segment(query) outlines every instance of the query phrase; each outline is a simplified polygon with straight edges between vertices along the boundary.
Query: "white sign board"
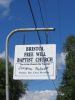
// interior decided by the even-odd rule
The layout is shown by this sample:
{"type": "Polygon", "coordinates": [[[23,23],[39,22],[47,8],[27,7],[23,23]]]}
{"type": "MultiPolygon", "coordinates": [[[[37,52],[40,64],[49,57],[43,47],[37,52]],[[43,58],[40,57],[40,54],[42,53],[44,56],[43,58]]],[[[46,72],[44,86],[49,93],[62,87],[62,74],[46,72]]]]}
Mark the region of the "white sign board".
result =
{"type": "Polygon", "coordinates": [[[56,77],[56,45],[54,44],[43,44],[41,45],[16,45],[15,48],[14,64],[14,68],[13,79],[20,80],[20,79],[29,80],[34,80],[36,79],[41,80],[50,79],[54,80],[56,77]]]}

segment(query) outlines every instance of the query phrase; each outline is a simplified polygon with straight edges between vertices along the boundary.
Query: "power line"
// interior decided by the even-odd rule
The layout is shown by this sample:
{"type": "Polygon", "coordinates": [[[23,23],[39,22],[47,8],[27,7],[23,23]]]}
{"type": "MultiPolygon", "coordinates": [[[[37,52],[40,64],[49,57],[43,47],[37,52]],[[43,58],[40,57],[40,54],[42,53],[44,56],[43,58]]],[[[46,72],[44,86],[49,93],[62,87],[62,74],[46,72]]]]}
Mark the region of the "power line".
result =
{"type": "MultiPolygon", "coordinates": [[[[32,16],[34,23],[34,24],[37,29],[37,25],[35,19],[33,12],[31,5],[30,0],[28,0],[28,2],[30,9],[32,16]]],[[[40,42],[40,48],[41,46],[41,40],[38,32],[37,30],[37,34],[40,42]]],[[[47,68],[46,70],[48,77],[49,78],[50,78],[48,73],[47,68]]],[[[45,61],[44,63],[45,67],[46,67],[45,61]]],[[[41,50],[41,52],[42,52],[42,51],[41,50]]],[[[43,56],[42,55],[42,57],[43,57],[43,56]]]]}
{"type": "Polygon", "coordinates": [[[44,7],[46,19],[47,25],[49,26],[47,14],[47,8],[46,10],[45,0],[43,0],[44,7]]]}
{"type": "MultiPolygon", "coordinates": [[[[43,3],[45,15],[46,21],[47,26],[50,26],[48,19],[47,13],[46,4],[45,0],[43,0],[43,2],[41,3],[43,3]]],[[[50,33],[51,33],[51,32],[50,31],[50,33]]],[[[51,38],[50,39],[51,41],[51,38]]]]}
{"type": "MultiPolygon", "coordinates": [[[[40,10],[42,20],[43,24],[44,28],[45,26],[45,25],[43,17],[42,11],[40,3],[40,1],[38,0],[38,2],[40,10]]],[[[46,44],[48,44],[48,33],[47,35],[45,31],[46,40],[46,44]]],[[[56,90],[56,86],[54,82],[55,81],[52,81],[55,88],[56,90]]]]}
{"type": "MultiPolygon", "coordinates": [[[[40,1],[38,0],[38,4],[40,9],[41,18],[42,18],[43,25],[45,28],[45,25],[43,17],[42,11],[40,3],[40,1]]],[[[48,36],[47,32],[45,32],[46,40],[46,44],[48,44],[48,36]]]]}
{"type": "MultiPolygon", "coordinates": [[[[34,24],[37,29],[37,26],[33,12],[32,7],[30,1],[31,0],[28,0],[28,2],[32,16],[34,23],[34,24]]],[[[45,26],[44,21],[42,13],[41,6],[39,0],[38,1],[38,2],[40,10],[42,20],[43,24],[44,28],[45,26]]],[[[48,33],[47,35],[45,31],[46,40],[46,44],[48,44],[48,33]]],[[[38,32],[37,30],[37,33],[40,43],[41,44],[41,40],[38,32]]],[[[53,83],[55,88],[58,94],[58,92],[54,82],[53,83]]],[[[46,69],[48,77],[50,79],[48,71],[46,69]]],[[[46,68],[46,63],[45,66],[46,68]]],[[[40,46],[41,46],[41,45],[40,45],[40,46]]]]}
{"type": "MultiPolygon", "coordinates": [[[[39,8],[40,8],[40,12],[43,24],[44,28],[45,26],[45,25],[43,17],[42,11],[40,3],[40,1],[38,0],[39,8]]],[[[46,44],[48,44],[48,35],[45,31],[46,40],[46,44]]],[[[55,84],[53,80],[52,80],[54,87],[58,94],[58,91],[55,84]]],[[[47,14],[46,17],[47,19],[47,14]]],[[[48,76],[49,76],[49,75],[48,74],[48,76]]],[[[50,79],[50,78],[49,77],[49,79],[50,79]]]]}
{"type": "MultiPolygon", "coordinates": [[[[31,5],[30,0],[28,0],[28,2],[30,9],[33,19],[36,29],[37,27],[37,25],[35,19],[33,12],[31,5]]],[[[41,46],[41,40],[38,32],[37,30],[37,34],[40,42],[40,48],[41,46]]],[[[47,74],[49,79],[50,79],[49,76],[47,69],[46,70],[47,74]]],[[[44,63],[45,67],[46,67],[45,61],[44,63]]],[[[41,52],[42,52],[42,51],[41,50],[41,52]]],[[[42,55],[42,57],[43,57],[43,56],[42,55]]]]}
{"type": "MultiPolygon", "coordinates": [[[[31,12],[32,17],[34,22],[35,28],[37,28],[37,25],[35,19],[32,8],[30,0],[28,0],[29,7],[31,12]]],[[[41,41],[40,36],[38,31],[37,30],[37,35],[40,43],[41,45],[41,41]]]]}
{"type": "MultiPolygon", "coordinates": [[[[45,26],[45,25],[43,17],[42,11],[40,3],[40,1],[38,0],[38,2],[40,10],[42,20],[43,24],[44,28],[45,26]]],[[[48,35],[45,31],[46,40],[46,44],[48,44],[48,35]]],[[[53,80],[52,80],[54,87],[58,94],[58,91],[55,84],[53,80]]],[[[47,16],[46,15],[46,17],[47,17],[47,16]]],[[[48,74],[48,76],[49,76],[49,75],[48,74]]],[[[50,78],[49,77],[49,79],[50,79],[50,78]]]]}

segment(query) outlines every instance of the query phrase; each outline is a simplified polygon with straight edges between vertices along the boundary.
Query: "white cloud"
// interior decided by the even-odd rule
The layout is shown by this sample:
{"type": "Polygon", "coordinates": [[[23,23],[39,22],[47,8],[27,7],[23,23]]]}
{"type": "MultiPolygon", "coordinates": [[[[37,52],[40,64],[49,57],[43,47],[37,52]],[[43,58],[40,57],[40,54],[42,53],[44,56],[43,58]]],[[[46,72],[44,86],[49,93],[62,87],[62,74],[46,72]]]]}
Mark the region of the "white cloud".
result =
{"type": "Polygon", "coordinates": [[[62,68],[62,65],[65,65],[65,61],[66,53],[62,52],[59,54],[57,54],[57,60],[56,58],[57,64],[57,68],[60,69],[62,68]]]}
{"type": "MultiPolygon", "coordinates": [[[[5,52],[4,50],[1,54],[0,52],[0,58],[6,59],[5,58],[5,52]]],[[[12,57],[9,57],[9,61],[13,66],[14,62],[13,64],[14,61],[12,57]]]]}
{"type": "Polygon", "coordinates": [[[18,100],[56,100],[57,92],[54,90],[46,90],[44,91],[39,91],[31,92],[27,92],[27,94],[18,100]]]}
{"type": "Polygon", "coordinates": [[[4,52],[0,53],[0,58],[3,58],[4,60],[5,56],[5,52],[3,51],[4,52]]]}
{"type": "Polygon", "coordinates": [[[13,0],[0,0],[0,15],[3,16],[7,15],[10,10],[10,5],[12,1],[13,0]]]}

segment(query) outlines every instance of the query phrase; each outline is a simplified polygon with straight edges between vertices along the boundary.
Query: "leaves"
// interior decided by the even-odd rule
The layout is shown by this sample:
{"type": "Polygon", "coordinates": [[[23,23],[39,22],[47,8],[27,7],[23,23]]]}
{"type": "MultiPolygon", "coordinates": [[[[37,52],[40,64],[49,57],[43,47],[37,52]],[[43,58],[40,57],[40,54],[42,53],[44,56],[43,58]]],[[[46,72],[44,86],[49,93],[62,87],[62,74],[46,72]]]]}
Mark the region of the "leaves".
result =
{"type": "Polygon", "coordinates": [[[64,72],[63,78],[60,88],[59,86],[59,90],[58,90],[60,94],[57,96],[57,100],[75,100],[75,36],[71,36],[69,37],[68,37],[65,43],[64,48],[65,52],[67,53],[66,58],[66,68],[64,72]],[[63,94],[65,95],[60,95],[63,94]]]}
{"type": "MultiPolygon", "coordinates": [[[[18,100],[20,96],[21,97],[24,93],[25,95],[25,92],[27,88],[27,84],[23,84],[23,82],[21,81],[16,80],[18,81],[16,81],[12,79],[13,73],[13,67],[9,62],[9,89],[10,93],[9,91],[10,99],[11,100],[18,100]]],[[[1,59],[0,60],[0,100],[5,100],[5,60],[1,59]]]]}

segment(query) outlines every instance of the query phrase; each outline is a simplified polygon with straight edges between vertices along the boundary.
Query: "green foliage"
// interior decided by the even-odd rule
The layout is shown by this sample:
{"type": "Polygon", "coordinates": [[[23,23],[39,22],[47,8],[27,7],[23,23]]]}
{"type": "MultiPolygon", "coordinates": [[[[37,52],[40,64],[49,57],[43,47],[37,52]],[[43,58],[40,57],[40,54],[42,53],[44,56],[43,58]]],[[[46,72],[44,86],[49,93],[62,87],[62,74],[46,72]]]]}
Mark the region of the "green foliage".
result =
{"type": "Polygon", "coordinates": [[[69,39],[66,40],[65,46],[64,44],[64,49],[67,55],[66,56],[66,68],[64,72],[63,79],[60,87],[58,91],[59,93],[58,97],[57,95],[57,100],[75,100],[75,36],[71,36],[67,38],[69,39]]]}
{"type": "MultiPolygon", "coordinates": [[[[27,84],[23,84],[23,82],[16,80],[14,80],[12,79],[13,75],[13,67],[9,62],[9,89],[10,93],[9,91],[10,100],[18,100],[24,93],[25,95],[25,92],[27,88],[27,84]]],[[[5,60],[1,59],[0,60],[0,100],[5,100],[5,60]]]]}

